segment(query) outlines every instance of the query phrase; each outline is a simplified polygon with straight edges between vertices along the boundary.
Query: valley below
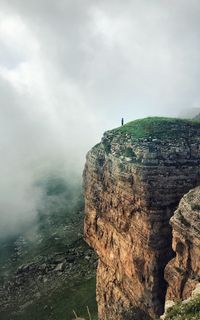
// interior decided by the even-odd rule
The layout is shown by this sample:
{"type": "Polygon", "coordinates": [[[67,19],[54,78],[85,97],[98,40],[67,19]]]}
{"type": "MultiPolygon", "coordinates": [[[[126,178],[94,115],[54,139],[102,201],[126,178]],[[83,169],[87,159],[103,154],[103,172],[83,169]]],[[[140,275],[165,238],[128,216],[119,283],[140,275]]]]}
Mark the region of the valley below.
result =
{"type": "Polygon", "coordinates": [[[34,225],[30,226],[20,234],[5,239],[1,239],[0,248],[0,319],[8,320],[27,319],[71,320],[75,313],[81,316],[87,316],[87,306],[92,316],[96,316],[95,288],[96,256],[83,240],[83,200],[80,186],[76,186],[68,185],[64,180],[53,177],[49,179],[45,182],[44,188],[45,192],[42,200],[42,204],[38,210],[37,220],[34,225]]]}

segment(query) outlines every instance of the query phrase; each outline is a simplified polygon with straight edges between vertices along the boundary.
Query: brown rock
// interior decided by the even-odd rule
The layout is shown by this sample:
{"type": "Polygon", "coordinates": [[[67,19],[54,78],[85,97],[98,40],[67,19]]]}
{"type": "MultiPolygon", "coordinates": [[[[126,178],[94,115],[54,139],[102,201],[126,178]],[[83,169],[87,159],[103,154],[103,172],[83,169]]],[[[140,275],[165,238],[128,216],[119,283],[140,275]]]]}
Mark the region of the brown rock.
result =
{"type": "Polygon", "coordinates": [[[167,300],[186,299],[190,297],[192,292],[200,281],[200,187],[197,187],[185,195],[181,200],[178,208],[170,221],[173,229],[173,249],[177,256],[165,267],[165,278],[169,285],[167,292],[167,300]]]}
{"type": "Polygon", "coordinates": [[[84,174],[85,198],[85,239],[92,246],[99,256],[99,263],[97,273],[97,296],[99,316],[99,320],[153,319],[163,313],[166,290],[166,283],[164,279],[164,268],[174,255],[171,246],[171,229],[169,221],[181,197],[192,188],[200,183],[199,167],[200,163],[200,125],[193,125],[183,121],[179,124],[162,122],[160,132],[156,135],[157,128],[149,123],[149,136],[138,137],[133,125],[131,133],[123,125],[123,130],[112,131],[105,133],[101,143],[96,146],[88,153],[84,174]]]}

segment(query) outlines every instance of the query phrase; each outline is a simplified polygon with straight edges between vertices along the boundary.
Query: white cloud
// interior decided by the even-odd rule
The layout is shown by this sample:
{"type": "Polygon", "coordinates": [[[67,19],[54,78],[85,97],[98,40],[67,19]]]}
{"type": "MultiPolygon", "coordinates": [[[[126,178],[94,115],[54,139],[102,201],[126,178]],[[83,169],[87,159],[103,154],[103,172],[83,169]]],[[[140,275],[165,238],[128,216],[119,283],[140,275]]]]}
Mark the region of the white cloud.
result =
{"type": "Polygon", "coordinates": [[[126,1],[58,0],[18,0],[12,1],[0,0],[0,146],[3,155],[0,161],[0,210],[0,220],[8,224],[12,217],[13,221],[25,220],[34,215],[38,195],[33,186],[35,177],[53,167],[58,167],[64,170],[81,172],[87,150],[98,141],[104,131],[118,125],[122,116],[127,120],[150,115],[176,115],[185,108],[199,107],[200,103],[199,81],[200,77],[199,49],[200,25],[200,4],[198,0],[152,1],[142,0],[126,1]],[[29,199],[31,190],[34,196],[28,209],[25,199],[29,199]],[[5,199],[10,190],[10,199],[5,199]],[[13,207],[18,208],[15,215],[13,207]]]}

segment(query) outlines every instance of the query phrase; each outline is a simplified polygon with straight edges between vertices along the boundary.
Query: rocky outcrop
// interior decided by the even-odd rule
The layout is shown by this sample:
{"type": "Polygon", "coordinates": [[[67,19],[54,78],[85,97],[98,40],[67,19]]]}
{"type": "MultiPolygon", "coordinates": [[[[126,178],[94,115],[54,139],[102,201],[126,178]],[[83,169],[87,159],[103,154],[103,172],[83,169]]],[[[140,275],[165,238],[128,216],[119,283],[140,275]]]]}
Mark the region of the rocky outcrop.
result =
{"type": "Polygon", "coordinates": [[[171,260],[165,269],[165,278],[169,285],[166,299],[169,300],[186,299],[191,296],[191,294],[194,289],[200,282],[200,187],[197,187],[185,195],[182,199],[174,215],[170,220],[173,230],[173,249],[176,254],[175,258],[171,260]]]}
{"type": "Polygon", "coordinates": [[[163,309],[166,290],[166,283],[164,279],[164,268],[174,255],[171,246],[171,229],[169,221],[181,197],[192,188],[200,183],[200,124],[189,121],[152,118],[132,122],[118,129],[105,133],[100,144],[96,145],[88,154],[84,174],[85,202],[85,239],[92,246],[99,256],[99,262],[97,272],[97,296],[99,316],[99,320],[146,319],[153,319],[163,313],[163,309]]]}

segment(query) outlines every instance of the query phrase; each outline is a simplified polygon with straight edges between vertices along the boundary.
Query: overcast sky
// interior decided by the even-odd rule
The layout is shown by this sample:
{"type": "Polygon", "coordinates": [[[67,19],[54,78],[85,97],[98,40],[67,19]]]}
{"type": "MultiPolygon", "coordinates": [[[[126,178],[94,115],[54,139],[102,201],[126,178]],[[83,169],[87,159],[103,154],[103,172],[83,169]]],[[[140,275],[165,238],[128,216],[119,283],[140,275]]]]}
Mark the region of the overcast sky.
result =
{"type": "Polygon", "coordinates": [[[200,106],[200,4],[199,0],[56,0],[0,0],[0,148],[1,152],[0,167],[0,220],[16,212],[16,220],[24,219],[24,215],[29,211],[35,212],[35,200],[38,194],[33,192],[32,186],[36,176],[55,164],[69,171],[77,170],[81,173],[86,151],[98,141],[105,130],[118,126],[122,116],[128,121],[151,115],[161,115],[176,116],[200,106]]]}

